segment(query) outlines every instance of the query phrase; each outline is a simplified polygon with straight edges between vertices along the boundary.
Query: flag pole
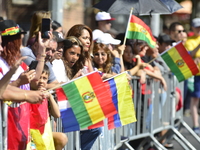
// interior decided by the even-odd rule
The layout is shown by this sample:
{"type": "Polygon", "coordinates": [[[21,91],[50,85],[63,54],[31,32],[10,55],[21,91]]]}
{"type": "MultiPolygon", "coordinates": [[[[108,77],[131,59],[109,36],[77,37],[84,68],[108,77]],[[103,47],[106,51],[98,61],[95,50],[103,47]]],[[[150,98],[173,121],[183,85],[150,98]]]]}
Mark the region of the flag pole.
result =
{"type": "Polygon", "coordinates": [[[98,71],[93,71],[91,72],[86,74],[71,80],[63,83],[56,83],[55,86],[45,91],[46,92],[48,92],[56,89],[63,86],[64,85],[74,81],[78,79],[86,76],[94,73],[98,71]]]}
{"type": "Polygon", "coordinates": [[[168,51],[172,48],[176,46],[177,45],[183,41],[180,41],[176,43],[177,44],[173,46],[164,51],[160,54],[148,62],[147,64],[149,64],[155,60],[157,58],[162,56],[160,55],[162,55],[168,51]]]}
{"type": "Polygon", "coordinates": [[[132,6],[130,13],[128,22],[125,34],[123,45],[125,45],[126,41],[127,32],[129,28],[131,16],[133,11],[133,7],[132,6]]]}
{"type": "Polygon", "coordinates": [[[149,64],[155,60],[155,59],[159,57],[159,55],[157,56],[148,62],[147,64],[149,64]]]}

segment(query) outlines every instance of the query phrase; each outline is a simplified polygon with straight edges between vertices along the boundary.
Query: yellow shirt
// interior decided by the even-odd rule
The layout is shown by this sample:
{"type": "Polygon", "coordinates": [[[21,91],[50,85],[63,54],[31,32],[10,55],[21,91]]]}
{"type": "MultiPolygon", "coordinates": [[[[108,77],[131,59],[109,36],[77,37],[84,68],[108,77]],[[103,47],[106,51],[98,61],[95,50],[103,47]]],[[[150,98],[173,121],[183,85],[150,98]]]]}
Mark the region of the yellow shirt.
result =
{"type": "MultiPolygon", "coordinates": [[[[193,51],[200,43],[200,36],[190,36],[192,37],[188,37],[187,41],[185,43],[185,48],[189,51],[193,51]]],[[[195,55],[195,59],[197,57],[200,57],[200,48],[195,55]]]]}
{"type": "MultiPolygon", "coordinates": [[[[190,36],[192,37],[188,37],[187,41],[185,43],[185,48],[189,51],[193,51],[200,43],[200,36],[190,36]]],[[[196,53],[194,57],[197,58],[195,57],[200,57],[200,48],[196,53]]],[[[199,76],[200,76],[200,72],[196,75],[199,76]]],[[[198,64],[199,69],[200,68],[200,64],[198,64]]]]}

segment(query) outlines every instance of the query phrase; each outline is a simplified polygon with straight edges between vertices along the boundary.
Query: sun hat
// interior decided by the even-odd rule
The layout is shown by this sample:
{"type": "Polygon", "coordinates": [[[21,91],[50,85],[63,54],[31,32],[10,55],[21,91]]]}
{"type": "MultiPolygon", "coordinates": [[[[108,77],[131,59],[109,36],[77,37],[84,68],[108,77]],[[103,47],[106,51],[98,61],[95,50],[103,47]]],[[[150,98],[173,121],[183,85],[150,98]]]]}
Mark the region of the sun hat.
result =
{"type": "Polygon", "coordinates": [[[12,20],[4,20],[0,22],[0,32],[1,36],[10,36],[20,34],[26,34],[26,32],[22,32],[20,29],[19,25],[17,24],[12,20]]]}
{"type": "Polygon", "coordinates": [[[110,14],[106,12],[98,12],[95,17],[96,21],[102,21],[111,20],[115,20],[115,18],[111,18],[110,14]]]}
{"type": "Polygon", "coordinates": [[[121,40],[114,39],[109,33],[104,33],[103,35],[99,37],[96,41],[98,43],[106,44],[119,45],[121,42],[121,40]]]}
{"type": "Polygon", "coordinates": [[[61,42],[63,42],[64,41],[63,34],[59,32],[54,31],[53,33],[52,31],[53,34],[56,38],[58,43],[61,42]]]}

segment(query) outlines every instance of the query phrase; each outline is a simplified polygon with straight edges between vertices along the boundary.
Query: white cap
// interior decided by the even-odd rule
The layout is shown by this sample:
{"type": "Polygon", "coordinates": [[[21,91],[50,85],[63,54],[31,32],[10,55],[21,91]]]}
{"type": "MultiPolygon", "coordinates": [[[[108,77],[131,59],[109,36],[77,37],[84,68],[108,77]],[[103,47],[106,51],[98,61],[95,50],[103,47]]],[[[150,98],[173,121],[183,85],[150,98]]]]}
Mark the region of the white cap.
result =
{"type": "Polygon", "coordinates": [[[105,33],[95,41],[98,43],[106,44],[119,45],[121,42],[121,40],[114,39],[109,33],[105,33]]]}
{"type": "Polygon", "coordinates": [[[93,36],[93,41],[94,41],[100,37],[103,36],[104,33],[100,30],[98,29],[96,29],[92,32],[93,36]]]}
{"type": "Polygon", "coordinates": [[[110,20],[115,20],[115,18],[111,18],[110,14],[106,12],[98,12],[96,15],[95,19],[97,20],[95,21],[99,21],[110,20]]]}

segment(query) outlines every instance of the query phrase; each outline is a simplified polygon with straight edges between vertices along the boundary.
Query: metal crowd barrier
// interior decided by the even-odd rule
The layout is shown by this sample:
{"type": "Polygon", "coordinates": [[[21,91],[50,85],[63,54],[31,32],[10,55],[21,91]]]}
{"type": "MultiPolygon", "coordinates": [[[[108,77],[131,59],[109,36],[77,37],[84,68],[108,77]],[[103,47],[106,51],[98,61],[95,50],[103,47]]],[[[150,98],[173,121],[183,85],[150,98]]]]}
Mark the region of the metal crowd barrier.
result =
{"type": "MultiPolygon", "coordinates": [[[[185,127],[194,137],[200,144],[200,139],[187,124],[183,119],[183,108],[176,112],[175,107],[176,100],[175,93],[175,88],[178,87],[180,88],[183,96],[183,83],[178,83],[175,78],[171,73],[167,72],[163,74],[163,76],[167,83],[168,88],[165,92],[159,82],[151,78],[147,78],[146,82],[147,88],[150,92],[149,94],[141,94],[141,86],[139,82],[137,77],[132,77],[131,83],[134,95],[133,98],[136,114],[137,122],[126,125],[122,127],[110,130],[106,127],[102,127],[102,134],[98,138],[94,144],[91,150],[118,150],[116,149],[132,150],[147,149],[152,146],[156,147],[159,150],[168,150],[158,141],[162,141],[166,137],[175,139],[185,150],[196,150],[190,143],[179,131],[180,127],[185,127]],[[167,130],[166,134],[162,137],[158,136],[162,130],[167,130]]],[[[66,133],[68,138],[68,142],[64,149],[67,150],[80,150],[80,144],[79,131],[66,133]]],[[[3,144],[5,150],[6,142],[6,120],[7,108],[3,109],[0,107],[2,114],[0,117],[2,123],[0,127],[0,142],[0,149],[3,149],[3,144]]],[[[60,118],[56,120],[56,132],[62,132],[62,126],[60,118]]],[[[106,124],[107,120],[104,120],[106,124]]]]}

